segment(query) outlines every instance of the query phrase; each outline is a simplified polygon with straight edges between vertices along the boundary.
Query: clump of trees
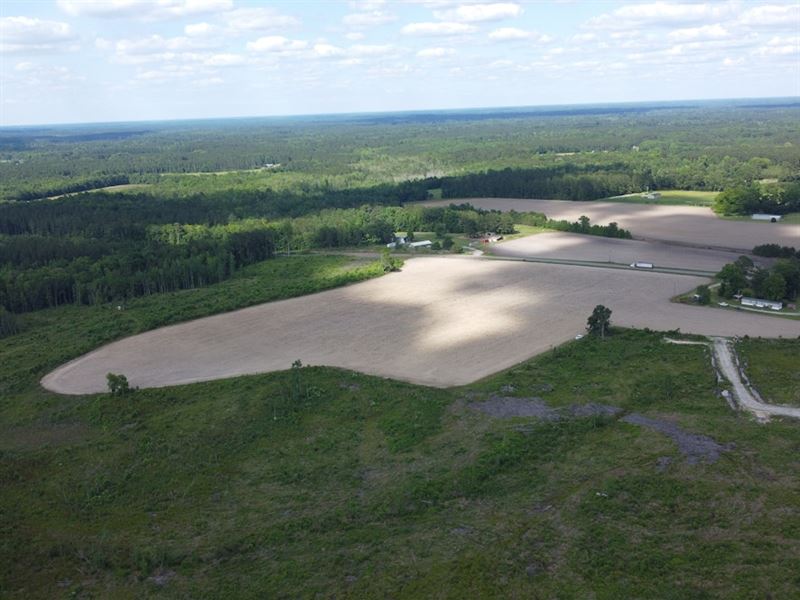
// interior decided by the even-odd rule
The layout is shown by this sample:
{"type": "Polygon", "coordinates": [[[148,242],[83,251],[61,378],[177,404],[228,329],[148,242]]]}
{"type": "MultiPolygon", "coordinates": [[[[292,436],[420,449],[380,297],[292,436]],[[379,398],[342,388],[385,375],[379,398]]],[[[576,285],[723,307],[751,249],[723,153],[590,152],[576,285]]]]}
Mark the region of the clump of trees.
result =
{"type": "Polygon", "coordinates": [[[793,183],[764,185],[753,183],[728,188],[717,195],[714,201],[713,208],[715,212],[725,215],[744,215],[756,213],[766,213],[785,214],[791,212],[800,211],[800,183],[792,182],[793,183]]]}
{"type": "Polygon", "coordinates": [[[108,373],[106,377],[109,394],[117,396],[126,395],[134,390],[130,386],[126,376],[121,374],[108,373]]]}
{"type": "Polygon", "coordinates": [[[771,300],[795,300],[800,292],[800,259],[796,258],[780,259],[770,268],[763,268],[755,265],[748,257],[742,256],[733,263],[726,264],[716,276],[720,280],[719,295],[725,298],[730,298],[737,294],[771,300]]]}
{"type": "Polygon", "coordinates": [[[800,250],[790,246],[781,246],[778,244],[764,244],[753,247],[753,254],[758,256],[769,257],[791,258],[795,257],[800,259],[800,250]]]}
{"type": "Polygon", "coordinates": [[[587,320],[587,329],[590,334],[598,336],[604,339],[610,328],[612,310],[602,305],[596,305],[592,313],[587,320]]]}

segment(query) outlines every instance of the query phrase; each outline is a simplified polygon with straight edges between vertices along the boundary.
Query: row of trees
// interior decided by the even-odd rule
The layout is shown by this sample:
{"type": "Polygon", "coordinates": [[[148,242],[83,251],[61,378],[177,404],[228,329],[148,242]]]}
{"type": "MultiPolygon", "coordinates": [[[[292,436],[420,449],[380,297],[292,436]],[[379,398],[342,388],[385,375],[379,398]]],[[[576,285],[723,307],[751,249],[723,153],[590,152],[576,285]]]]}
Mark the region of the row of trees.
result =
{"type": "MultiPolygon", "coordinates": [[[[630,237],[630,233],[612,223],[606,226],[593,225],[586,216],[574,223],[550,220],[541,213],[504,213],[479,209],[464,204],[446,207],[400,206],[365,206],[349,209],[329,209],[294,219],[270,220],[261,218],[231,219],[229,223],[147,224],[153,213],[145,207],[141,213],[122,211],[131,221],[112,229],[108,237],[97,239],[79,237],[64,239],[51,235],[19,235],[0,238],[0,305],[13,312],[23,312],[66,304],[92,304],[151,294],[205,286],[226,279],[242,267],[271,257],[278,252],[389,243],[398,231],[431,231],[436,234],[438,247],[448,249],[454,244],[449,234],[473,235],[485,232],[513,233],[515,222],[567,231],[612,237],[630,237]]],[[[89,211],[83,226],[93,232],[97,214],[89,211]]],[[[67,213],[69,223],[79,213],[67,213]]],[[[79,206],[86,199],[75,199],[79,206]]]]}
{"type": "Polygon", "coordinates": [[[164,244],[154,240],[130,243],[119,247],[117,251],[96,260],[85,256],[70,260],[63,260],[32,268],[19,268],[8,265],[0,269],[0,306],[14,312],[23,312],[67,304],[93,304],[151,294],[205,286],[229,278],[238,268],[272,257],[275,250],[275,231],[270,227],[241,229],[236,225],[216,228],[204,238],[177,245],[164,244]]]}
{"type": "Polygon", "coordinates": [[[800,211],[800,183],[795,182],[781,185],[774,184],[764,185],[753,183],[746,185],[732,187],[723,191],[715,197],[713,208],[715,212],[725,215],[746,215],[755,213],[782,214],[800,211]]]}
{"type": "Polygon", "coordinates": [[[730,298],[737,294],[773,300],[796,300],[800,291],[800,259],[796,258],[779,259],[771,268],[762,268],[754,265],[748,257],[742,256],[733,263],[726,264],[716,276],[720,281],[719,295],[723,297],[730,298]]]}

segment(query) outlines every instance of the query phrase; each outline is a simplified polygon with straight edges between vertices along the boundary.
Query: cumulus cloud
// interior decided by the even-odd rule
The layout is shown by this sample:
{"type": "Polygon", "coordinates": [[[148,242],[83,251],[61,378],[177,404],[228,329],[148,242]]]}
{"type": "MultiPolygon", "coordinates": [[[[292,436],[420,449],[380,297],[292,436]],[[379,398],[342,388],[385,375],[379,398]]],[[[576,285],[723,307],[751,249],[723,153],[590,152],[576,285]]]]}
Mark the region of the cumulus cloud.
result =
{"type": "Polygon", "coordinates": [[[293,16],[283,14],[271,8],[263,7],[256,7],[252,8],[241,8],[229,11],[222,14],[222,18],[230,29],[234,32],[253,31],[265,31],[295,27],[300,24],[300,20],[293,16]]]}
{"type": "Polygon", "coordinates": [[[800,36],[775,36],[768,41],[766,45],[760,47],[755,50],[755,54],[762,56],[787,56],[800,55],[800,36]]]}
{"type": "Polygon", "coordinates": [[[747,26],[785,27],[797,30],[800,26],[800,4],[796,4],[784,5],[765,5],[754,7],[744,12],[739,19],[740,23],[747,26]]]}
{"type": "Polygon", "coordinates": [[[687,3],[654,2],[653,3],[626,5],[613,11],[591,19],[585,25],[589,28],[614,29],[625,29],[647,27],[658,27],[679,26],[685,24],[707,23],[709,21],[717,21],[732,14],[734,10],[733,4],[687,3]]]}
{"type": "Polygon", "coordinates": [[[9,53],[38,52],[48,52],[65,49],[73,45],[76,37],[68,23],[60,22],[22,16],[0,17],[0,52],[9,53]]]}
{"type": "Polygon", "coordinates": [[[456,51],[452,48],[438,47],[432,47],[419,50],[416,55],[421,58],[442,58],[454,55],[456,51]]]}
{"type": "Polygon", "coordinates": [[[390,44],[380,45],[357,45],[350,46],[349,51],[352,55],[361,57],[372,56],[384,56],[395,52],[396,48],[390,44]]]}
{"type": "Polygon", "coordinates": [[[247,48],[252,51],[260,52],[281,53],[292,52],[305,49],[308,45],[307,41],[299,40],[291,40],[283,36],[265,36],[247,44],[247,48]]]}
{"type": "Polygon", "coordinates": [[[509,27],[492,30],[488,36],[490,40],[498,42],[504,42],[522,40],[531,40],[542,43],[546,43],[552,41],[553,37],[533,31],[529,31],[517,28],[509,27]]]}
{"type": "Polygon", "coordinates": [[[708,39],[721,39],[729,37],[730,33],[721,24],[714,24],[691,28],[686,28],[673,31],[668,34],[669,39],[675,41],[688,41],[708,39]]]}
{"type": "Polygon", "coordinates": [[[513,3],[491,3],[487,4],[465,4],[449,10],[442,10],[434,11],[434,16],[439,19],[447,21],[462,22],[481,22],[498,20],[517,17],[523,13],[523,9],[519,4],[513,3]]]}
{"type": "Polygon", "coordinates": [[[330,58],[339,57],[345,54],[345,49],[326,43],[318,43],[313,46],[313,52],[315,56],[322,58],[330,58]]]}
{"type": "Polygon", "coordinates": [[[237,66],[245,63],[246,61],[244,57],[240,55],[231,53],[221,53],[217,54],[214,54],[205,59],[203,63],[208,66],[217,67],[237,66]]]}
{"type": "Polygon", "coordinates": [[[475,32],[478,29],[472,25],[454,22],[421,22],[417,23],[410,23],[402,28],[401,32],[406,35],[431,36],[446,36],[467,34],[475,32]]]}
{"type": "Polygon", "coordinates": [[[196,37],[214,35],[218,32],[218,27],[205,22],[202,23],[188,24],[184,27],[184,34],[191,37],[196,37]]]}
{"type": "Polygon", "coordinates": [[[73,0],[57,0],[57,4],[63,11],[72,16],[87,16],[103,18],[135,18],[145,20],[157,20],[179,18],[201,14],[219,12],[231,9],[233,5],[233,0],[107,0],[99,1],[73,0]]]}
{"type": "Polygon", "coordinates": [[[365,28],[383,25],[394,21],[398,18],[390,13],[379,10],[374,10],[367,12],[361,12],[348,14],[343,17],[342,21],[345,26],[355,28],[365,28]]]}

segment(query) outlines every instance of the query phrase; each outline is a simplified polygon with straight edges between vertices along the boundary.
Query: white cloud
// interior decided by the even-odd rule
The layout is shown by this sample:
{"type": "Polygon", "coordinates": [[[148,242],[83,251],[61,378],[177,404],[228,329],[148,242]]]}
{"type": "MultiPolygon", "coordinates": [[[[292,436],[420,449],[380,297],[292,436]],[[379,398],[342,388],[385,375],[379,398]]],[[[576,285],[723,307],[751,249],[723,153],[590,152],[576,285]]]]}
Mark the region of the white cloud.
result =
{"type": "Polygon", "coordinates": [[[401,32],[406,35],[435,36],[445,36],[466,34],[475,32],[477,28],[468,24],[452,22],[422,22],[418,23],[411,23],[403,27],[401,32]]]}
{"type": "Polygon", "coordinates": [[[496,29],[490,32],[488,36],[490,40],[497,42],[503,42],[523,40],[532,40],[541,43],[547,43],[554,39],[550,36],[542,34],[537,32],[524,30],[517,28],[508,27],[496,29]]]}
{"type": "Polygon", "coordinates": [[[396,49],[395,47],[389,44],[384,45],[354,45],[349,48],[349,53],[355,56],[384,56],[393,53],[396,49]]]}
{"type": "Polygon", "coordinates": [[[438,47],[433,47],[429,48],[425,48],[418,51],[416,55],[421,58],[442,58],[454,55],[456,51],[452,48],[438,47]]]}
{"type": "Polygon", "coordinates": [[[459,6],[455,9],[447,10],[434,11],[434,16],[439,19],[447,21],[466,22],[481,22],[498,20],[517,17],[523,13],[523,9],[519,4],[513,3],[490,3],[488,4],[467,4],[459,6]]]}
{"type": "Polygon", "coordinates": [[[360,32],[350,32],[344,35],[345,38],[351,41],[358,41],[363,39],[366,37],[364,33],[360,32]]]}
{"type": "Polygon", "coordinates": [[[23,61],[16,64],[8,74],[8,81],[16,86],[38,90],[64,90],[72,84],[85,82],[87,78],[74,74],[68,67],[40,64],[28,61],[23,61]]]}
{"type": "Polygon", "coordinates": [[[342,56],[345,52],[345,50],[339,47],[325,43],[318,43],[313,46],[313,51],[316,56],[322,58],[330,58],[342,56]]]}
{"type": "Polygon", "coordinates": [[[204,60],[204,64],[208,66],[217,67],[236,66],[246,63],[245,58],[241,55],[229,53],[221,53],[209,56],[208,58],[204,60]]]}
{"type": "Polygon", "coordinates": [[[776,36],[770,39],[767,44],[756,49],[754,53],[763,56],[790,56],[796,54],[800,54],[800,35],[798,36],[776,36]]]}
{"type": "Polygon", "coordinates": [[[184,34],[191,37],[196,37],[213,35],[218,32],[218,28],[215,26],[205,22],[202,23],[188,24],[184,27],[184,34]]]}
{"type": "Polygon", "coordinates": [[[166,52],[184,52],[196,50],[202,50],[216,47],[215,43],[204,40],[186,37],[180,37],[166,38],[159,35],[152,35],[144,38],[130,39],[123,39],[116,42],[115,47],[117,54],[121,56],[149,55],[166,52]]]}
{"type": "Polygon", "coordinates": [[[186,17],[194,15],[219,12],[231,9],[233,5],[233,0],[111,0],[96,1],[75,0],[56,0],[60,9],[72,16],[87,16],[103,18],[134,18],[144,20],[157,20],[186,17]]]}
{"type": "Polygon", "coordinates": [[[226,22],[227,26],[236,32],[243,31],[266,31],[280,29],[284,29],[297,26],[301,23],[296,17],[282,14],[271,8],[258,7],[254,8],[240,8],[223,13],[222,18],[226,22]]]}
{"type": "Polygon", "coordinates": [[[800,4],[791,4],[787,5],[763,5],[752,8],[744,12],[740,17],[739,22],[744,25],[750,26],[785,27],[795,29],[800,29],[800,4]]]}
{"type": "Polygon", "coordinates": [[[35,52],[46,52],[67,48],[77,39],[68,23],[45,20],[23,16],[0,17],[0,52],[8,53],[35,52]]]}
{"type": "Polygon", "coordinates": [[[723,66],[728,67],[732,67],[737,66],[744,63],[744,59],[742,58],[734,59],[730,57],[726,57],[722,62],[723,66]]]}
{"type": "Polygon", "coordinates": [[[377,10],[367,12],[352,13],[344,16],[342,20],[343,24],[348,27],[361,28],[373,27],[387,24],[396,20],[396,16],[388,12],[377,10]]]}
{"type": "Polygon", "coordinates": [[[591,19],[584,26],[588,28],[619,29],[632,29],[644,27],[677,26],[685,24],[706,23],[710,21],[717,21],[732,14],[734,10],[734,5],[729,3],[723,4],[701,3],[673,3],[660,1],[655,3],[625,5],[613,11],[591,19]]]}
{"type": "Polygon", "coordinates": [[[247,44],[247,48],[252,51],[263,52],[274,52],[281,53],[297,51],[305,49],[309,43],[302,40],[291,40],[281,36],[265,36],[247,44]]]}
{"type": "Polygon", "coordinates": [[[668,36],[671,41],[689,41],[709,39],[721,39],[729,37],[730,33],[720,24],[714,24],[691,28],[680,29],[670,32],[668,36]]]}

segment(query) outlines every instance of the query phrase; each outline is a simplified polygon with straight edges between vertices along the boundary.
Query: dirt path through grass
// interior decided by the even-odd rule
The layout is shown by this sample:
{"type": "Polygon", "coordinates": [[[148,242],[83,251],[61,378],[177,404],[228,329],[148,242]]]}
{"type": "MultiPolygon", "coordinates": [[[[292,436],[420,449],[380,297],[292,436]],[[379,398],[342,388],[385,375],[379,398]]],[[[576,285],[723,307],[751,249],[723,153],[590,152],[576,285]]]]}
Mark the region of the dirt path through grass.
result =
{"type": "Polygon", "coordinates": [[[759,419],[765,420],[772,416],[784,416],[800,418],[800,408],[796,407],[781,406],[764,403],[755,389],[746,384],[743,380],[736,356],[730,340],[718,337],[712,339],[712,346],[717,365],[725,378],[731,383],[735,400],[742,408],[751,412],[759,419]]]}

